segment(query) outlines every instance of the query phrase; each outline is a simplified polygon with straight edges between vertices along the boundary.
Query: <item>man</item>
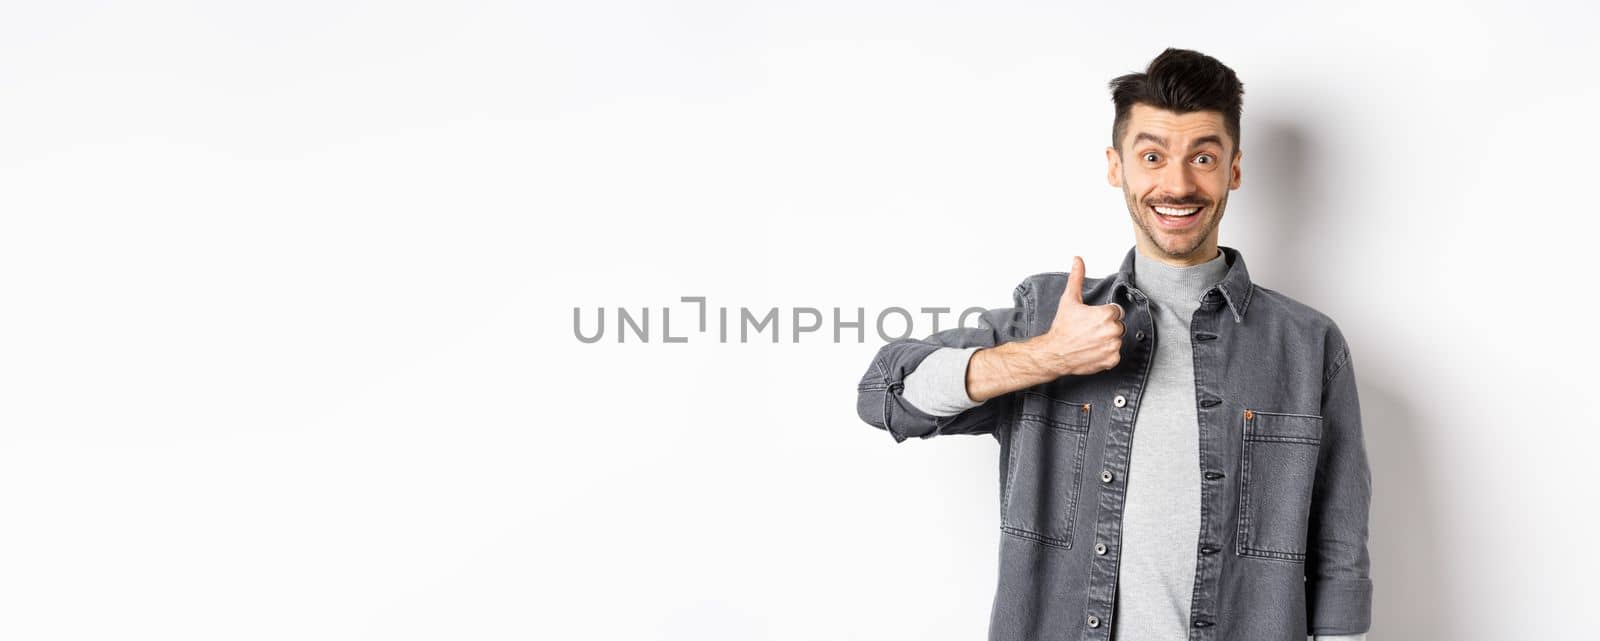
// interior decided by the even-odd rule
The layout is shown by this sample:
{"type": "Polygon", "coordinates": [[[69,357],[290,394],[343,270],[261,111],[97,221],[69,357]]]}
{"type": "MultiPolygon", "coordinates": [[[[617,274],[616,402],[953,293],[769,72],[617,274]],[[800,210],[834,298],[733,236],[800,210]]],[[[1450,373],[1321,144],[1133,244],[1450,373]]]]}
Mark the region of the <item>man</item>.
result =
{"type": "Polygon", "coordinates": [[[1142,72],[1111,81],[1115,111],[1112,145],[1106,149],[1109,184],[1122,189],[1136,237],[1116,274],[1090,279],[1076,255],[1070,272],[1031,275],[1014,290],[1014,307],[987,311],[978,325],[885,344],[870,364],[858,387],[858,414],[900,441],[949,434],[991,434],[1000,442],[1001,526],[999,576],[989,631],[989,640],[1244,641],[1360,641],[1369,627],[1372,591],[1366,542],[1370,480],[1350,349],[1334,320],[1303,303],[1252,281],[1240,251],[1217,243],[1229,192],[1240,185],[1242,87],[1233,70],[1203,53],[1168,48],[1142,72]]]}

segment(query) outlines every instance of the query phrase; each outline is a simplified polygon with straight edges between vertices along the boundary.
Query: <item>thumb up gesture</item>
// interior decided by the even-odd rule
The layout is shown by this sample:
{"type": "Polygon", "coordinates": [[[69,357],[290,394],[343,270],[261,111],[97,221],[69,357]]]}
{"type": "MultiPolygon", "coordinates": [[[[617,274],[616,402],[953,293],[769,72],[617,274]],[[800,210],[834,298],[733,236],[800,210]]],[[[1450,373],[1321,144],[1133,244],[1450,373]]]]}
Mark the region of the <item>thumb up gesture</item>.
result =
{"type": "Polygon", "coordinates": [[[1045,361],[1047,367],[1060,375],[1088,375],[1115,367],[1120,361],[1120,352],[1126,328],[1123,322],[1124,310],[1116,303],[1105,305],[1084,305],[1082,295],[1085,267],[1081,257],[1074,256],[1073,267],[1050,328],[1046,333],[1036,338],[1038,353],[1045,361]]]}

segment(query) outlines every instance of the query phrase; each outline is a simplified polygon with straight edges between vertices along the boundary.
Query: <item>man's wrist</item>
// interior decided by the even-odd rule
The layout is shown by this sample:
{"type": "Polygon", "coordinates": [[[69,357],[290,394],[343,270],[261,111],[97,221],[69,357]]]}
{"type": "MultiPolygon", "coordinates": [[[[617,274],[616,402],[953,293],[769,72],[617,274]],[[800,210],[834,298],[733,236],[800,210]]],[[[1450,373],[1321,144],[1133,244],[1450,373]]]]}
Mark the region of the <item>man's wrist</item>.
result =
{"type": "Polygon", "coordinates": [[[969,362],[967,381],[967,391],[970,398],[979,402],[1054,379],[1054,375],[1045,367],[1037,338],[1010,342],[990,348],[984,348],[976,351],[969,362]]]}

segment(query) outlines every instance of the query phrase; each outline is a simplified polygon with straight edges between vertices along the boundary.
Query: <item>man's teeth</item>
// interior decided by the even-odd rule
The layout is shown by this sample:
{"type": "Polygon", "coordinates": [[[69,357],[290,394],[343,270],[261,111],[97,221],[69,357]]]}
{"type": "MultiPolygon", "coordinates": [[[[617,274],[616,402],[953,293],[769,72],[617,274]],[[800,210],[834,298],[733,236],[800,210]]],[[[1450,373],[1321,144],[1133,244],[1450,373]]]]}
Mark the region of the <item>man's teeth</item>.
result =
{"type": "Polygon", "coordinates": [[[1152,207],[1159,213],[1168,216],[1177,216],[1179,217],[1192,215],[1200,211],[1200,208],[1181,209],[1157,206],[1152,207]]]}

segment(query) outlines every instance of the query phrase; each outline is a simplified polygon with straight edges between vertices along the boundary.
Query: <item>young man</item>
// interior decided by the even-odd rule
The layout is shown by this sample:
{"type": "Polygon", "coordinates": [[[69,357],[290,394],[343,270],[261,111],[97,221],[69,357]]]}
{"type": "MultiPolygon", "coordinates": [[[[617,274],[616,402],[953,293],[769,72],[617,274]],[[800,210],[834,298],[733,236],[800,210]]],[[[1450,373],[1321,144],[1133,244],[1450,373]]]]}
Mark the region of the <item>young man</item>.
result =
{"type": "Polygon", "coordinates": [[[979,328],[959,328],[883,345],[859,382],[858,414],[900,441],[949,434],[992,434],[1001,444],[1001,537],[999,575],[989,631],[989,640],[1219,641],[1359,641],[1369,629],[1372,593],[1367,542],[1370,479],[1350,349],[1334,320],[1305,304],[1252,281],[1240,251],[1217,243],[1229,192],[1240,185],[1239,124],[1243,91],[1234,71],[1215,59],[1194,51],[1167,49],[1142,72],[1113,79],[1113,145],[1107,148],[1108,183],[1122,189],[1137,241],[1113,276],[1091,279],[1076,255],[1070,273],[1043,273],[1026,278],[1014,291],[1014,306],[985,312],[979,328]]]}

